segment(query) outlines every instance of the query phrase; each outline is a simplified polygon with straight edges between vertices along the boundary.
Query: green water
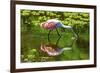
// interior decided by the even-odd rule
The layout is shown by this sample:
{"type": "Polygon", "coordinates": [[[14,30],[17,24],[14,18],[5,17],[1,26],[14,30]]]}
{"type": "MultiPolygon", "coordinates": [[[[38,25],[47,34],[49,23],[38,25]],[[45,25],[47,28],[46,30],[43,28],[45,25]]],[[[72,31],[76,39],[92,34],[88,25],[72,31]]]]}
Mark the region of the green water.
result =
{"type": "MultiPolygon", "coordinates": [[[[29,31],[27,31],[21,32],[21,62],[40,62],[55,61],[61,61],[76,60],[84,60],[89,59],[89,44],[85,49],[84,46],[86,45],[82,44],[77,44],[77,40],[73,39],[75,40],[71,39],[76,37],[68,30],[62,31],[60,30],[62,29],[58,29],[59,33],[60,33],[61,37],[58,36],[56,31],[55,30],[51,32],[50,37],[50,41],[48,41],[48,31],[49,33],[48,29],[47,31],[43,33],[44,32],[39,32],[34,29],[35,30],[29,31]],[[50,56],[46,53],[40,50],[41,43],[45,43],[46,44],[50,43],[54,44],[58,43],[56,44],[61,47],[61,49],[68,47],[72,48],[69,50],[63,51],[60,55],[56,56],[50,56]],[[83,45],[83,47],[80,47],[80,45],[83,45]]],[[[44,30],[38,29],[42,31],[44,30]]]]}

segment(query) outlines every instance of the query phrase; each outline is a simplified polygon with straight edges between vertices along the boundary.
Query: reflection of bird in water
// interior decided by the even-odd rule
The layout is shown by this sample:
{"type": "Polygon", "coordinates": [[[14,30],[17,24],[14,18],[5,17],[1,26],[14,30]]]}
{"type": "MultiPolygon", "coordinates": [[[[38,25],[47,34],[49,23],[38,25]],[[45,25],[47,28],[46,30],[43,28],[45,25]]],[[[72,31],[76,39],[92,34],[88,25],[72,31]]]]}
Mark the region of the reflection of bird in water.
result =
{"type": "Polygon", "coordinates": [[[50,56],[57,56],[61,54],[61,52],[62,54],[64,50],[70,50],[72,48],[61,48],[54,44],[49,44],[51,43],[47,44],[41,44],[40,50],[41,49],[44,53],[45,52],[50,56]]]}
{"type": "Polygon", "coordinates": [[[60,35],[57,29],[58,28],[63,27],[61,28],[71,29],[71,30],[77,39],[77,36],[75,32],[73,30],[71,26],[67,26],[61,23],[59,20],[55,19],[51,19],[47,21],[40,24],[40,25],[42,28],[50,30],[48,34],[48,39],[49,41],[49,36],[51,31],[55,29],[56,29],[58,35],[60,36],[60,35]]]}

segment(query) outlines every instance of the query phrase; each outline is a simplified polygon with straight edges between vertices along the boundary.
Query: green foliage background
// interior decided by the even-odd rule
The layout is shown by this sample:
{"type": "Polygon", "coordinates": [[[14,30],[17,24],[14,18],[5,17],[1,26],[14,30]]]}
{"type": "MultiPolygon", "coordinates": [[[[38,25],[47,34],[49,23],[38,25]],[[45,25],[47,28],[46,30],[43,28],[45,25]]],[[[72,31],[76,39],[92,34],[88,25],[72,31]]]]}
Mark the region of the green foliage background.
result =
{"type": "MultiPolygon", "coordinates": [[[[41,28],[40,27],[40,23],[41,23],[50,19],[56,18],[57,19],[61,21],[64,25],[68,25],[72,26],[74,30],[78,36],[78,40],[77,40],[75,45],[74,43],[74,49],[75,47],[74,52],[75,53],[73,57],[74,58],[70,58],[72,54],[69,52],[68,51],[63,53],[63,54],[59,56],[60,58],[60,60],[70,60],[77,59],[75,60],[82,59],[89,59],[89,21],[90,23],[89,17],[89,13],[81,12],[63,12],[53,11],[49,11],[33,10],[27,10],[23,9],[22,11],[21,9],[21,46],[22,44],[21,49],[21,58],[22,62],[37,61],[35,62],[40,61],[45,61],[43,60],[50,61],[55,60],[53,61],[57,60],[53,57],[44,56],[40,56],[38,50],[32,47],[31,47],[30,43],[34,43],[31,41],[32,42],[28,41],[33,39],[32,35],[33,33],[35,37],[38,33],[38,37],[40,37],[39,34],[44,34],[45,37],[48,32],[46,32],[48,31],[41,28]],[[82,52],[80,54],[80,47],[82,52]],[[81,58],[78,57],[80,56],[81,58]],[[76,47],[77,45],[77,48],[76,47]],[[66,53],[68,54],[65,54],[66,53]],[[39,58],[40,57],[42,58],[39,58]]],[[[35,42],[37,43],[40,41],[35,42]]],[[[62,44],[64,43],[63,41],[62,44]]],[[[55,31],[54,33],[56,33],[55,31]]],[[[57,56],[56,58],[58,58],[57,56]]]]}

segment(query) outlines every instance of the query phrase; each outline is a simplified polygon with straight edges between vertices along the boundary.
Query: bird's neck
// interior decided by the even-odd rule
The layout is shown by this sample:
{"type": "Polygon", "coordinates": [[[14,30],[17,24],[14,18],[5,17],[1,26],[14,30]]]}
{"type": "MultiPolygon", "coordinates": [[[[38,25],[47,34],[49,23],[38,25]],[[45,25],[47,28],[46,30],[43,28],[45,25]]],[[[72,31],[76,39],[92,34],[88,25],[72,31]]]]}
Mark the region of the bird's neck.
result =
{"type": "Polygon", "coordinates": [[[70,26],[62,25],[63,28],[71,29],[73,27],[70,26]]]}

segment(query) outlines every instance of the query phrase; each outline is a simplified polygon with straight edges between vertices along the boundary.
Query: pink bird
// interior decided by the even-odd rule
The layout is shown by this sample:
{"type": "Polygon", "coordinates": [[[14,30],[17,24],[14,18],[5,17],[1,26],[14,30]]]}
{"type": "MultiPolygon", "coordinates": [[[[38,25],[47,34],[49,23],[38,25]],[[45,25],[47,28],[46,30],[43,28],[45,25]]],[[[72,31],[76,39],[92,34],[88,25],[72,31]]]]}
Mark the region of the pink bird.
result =
{"type": "Polygon", "coordinates": [[[56,19],[49,19],[51,20],[47,20],[47,21],[40,24],[41,27],[45,29],[52,30],[56,29],[60,27],[67,28],[67,29],[72,28],[71,26],[67,26],[61,23],[62,22],[56,19]]]}
{"type": "Polygon", "coordinates": [[[48,34],[48,41],[50,41],[49,38],[50,32],[55,29],[56,29],[58,35],[61,37],[61,36],[58,31],[57,28],[60,28],[71,29],[71,30],[77,39],[77,36],[75,32],[73,30],[71,26],[67,26],[61,23],[62,22],[56,19],[49,19],[51,20],[47,20],[47,21],[40,24],[41,28],[43,28],[49,30],[50,30],[48,34]]]}

